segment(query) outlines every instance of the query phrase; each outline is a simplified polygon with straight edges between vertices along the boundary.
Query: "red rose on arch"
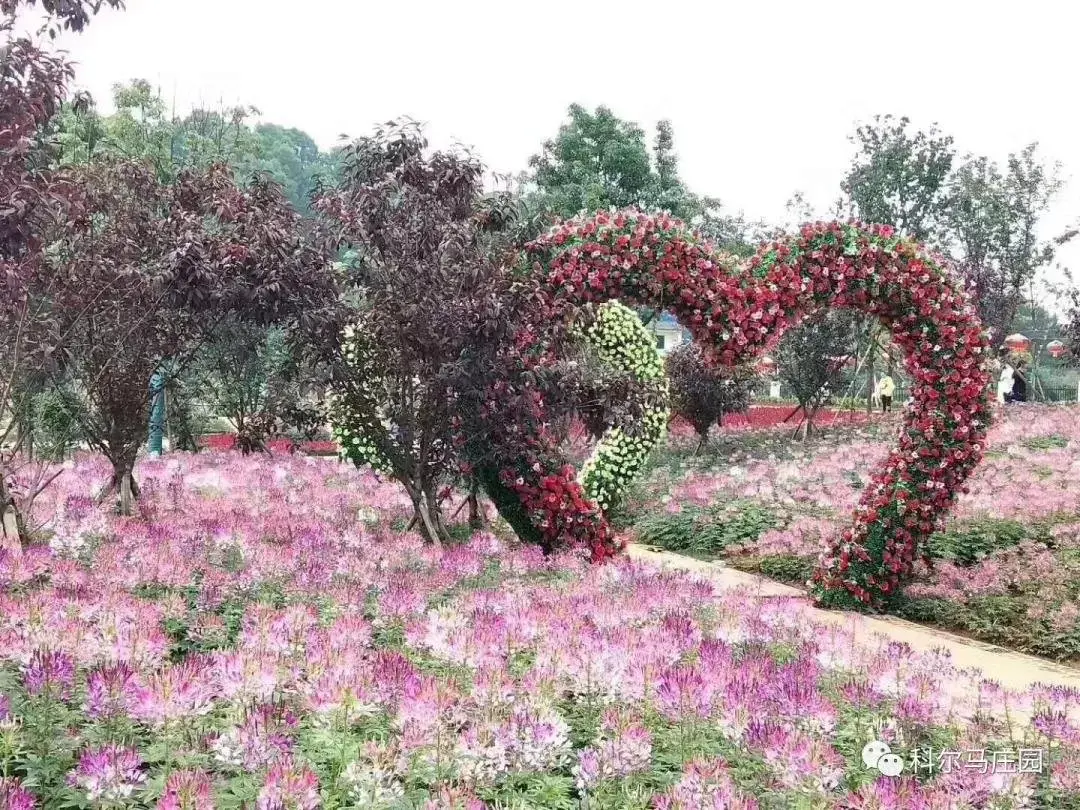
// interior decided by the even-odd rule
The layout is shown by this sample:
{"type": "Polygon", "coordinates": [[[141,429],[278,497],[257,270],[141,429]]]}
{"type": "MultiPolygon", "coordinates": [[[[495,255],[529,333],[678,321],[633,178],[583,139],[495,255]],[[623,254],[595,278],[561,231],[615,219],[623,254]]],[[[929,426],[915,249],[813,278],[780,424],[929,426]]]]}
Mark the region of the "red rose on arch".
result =
{"type": "MultiPolygon", "coordinates": [[[[735,266],[670,216],[623,212],[568,221],[527,248],[535,267],[546,278],[543,307],[557,325],[586,303],[618,299],[629,305],[667,308],[719,362],[735,366],[765,352],[787,329],[808,313],[831,307],[855,308],[881,318],[905,353],[907,370],[916,385],[898,446],[865,493],[852,525],[825,548],[812,582],[817,600],[830,605],[874,605],[897,591],[912,571],[923,541],[933,531],[961,485],[980,460],[989,423],[986,335],[962,287],[917,243],[897,237],[891,227],[826,222],[803,227],[798,236],[764,246],[742,266],[735,266]]],[[[572,469],[543,430],[527,428],[519,432],[525,443],[507,438],[504,462],[489,480],[515,493],[528,518],[517,515],[511,525],[522,527],[547,549],[582,547],[598,562],[620,551],[601,510],[587,501],[572,469]]],[[[529,374],[548,358],[544,335],[519,333],[512,354],[514,373],[529,374]]],[[[538,426],[546,421],[542,402],[530,401],[526,413],[516,414],[514,401],[492,392],[489,411],[514,424],[538,426]]],[[[513,505],[495,499],[501,511],[513,505]]]]}

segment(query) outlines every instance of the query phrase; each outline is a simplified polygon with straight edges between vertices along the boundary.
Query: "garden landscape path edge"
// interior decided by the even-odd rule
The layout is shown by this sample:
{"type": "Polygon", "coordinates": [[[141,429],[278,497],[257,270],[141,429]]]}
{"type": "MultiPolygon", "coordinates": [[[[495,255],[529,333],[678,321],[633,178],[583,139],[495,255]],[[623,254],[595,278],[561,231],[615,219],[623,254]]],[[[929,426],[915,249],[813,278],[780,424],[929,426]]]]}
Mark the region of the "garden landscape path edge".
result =
{"type": "Polygon", "coordinates": [[[705,561],[629,542],[626,553],[633,559],[664,568],[671,568],[702,574],[722,588],[747,590],[757,596],[765,598],[788,598],[798,601],[814,620],[840,625],[854,625],[855,635],[868,641],[875,634],[906,644],[918,652],[945,648],[958,668],[981,670],[983,677],[999,682],[1005,689],[1024,690],[1037,683],[1062,685],[1080,689],[1080,669],[968,639],[891,616],[872,616],[855,613],[826,610],[814,607],[806,591],[746,572],[738,571],[719,562],[705,561]]]}

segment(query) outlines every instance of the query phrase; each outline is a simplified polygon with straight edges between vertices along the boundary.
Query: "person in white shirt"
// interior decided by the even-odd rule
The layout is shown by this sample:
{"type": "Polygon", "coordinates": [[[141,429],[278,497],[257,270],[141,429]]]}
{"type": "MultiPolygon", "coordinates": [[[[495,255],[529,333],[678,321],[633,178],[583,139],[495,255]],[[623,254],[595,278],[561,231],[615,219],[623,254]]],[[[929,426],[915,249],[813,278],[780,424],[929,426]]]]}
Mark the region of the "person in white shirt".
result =
{"type": "Polygon", "coordinates": [[[998,403],[1005,403],[1011,396],[1013,388],[1014,378],[1014,369],[1005,353],[1004,352],[1001,360],[1002,366],[997,386],[997,399],[998,403]]]}
{"type": "Polygon", "coordinates": [[[876,395],[881,405],[882,413],[887,413],[891,411],[893,396],[895,392],[895,383],[892,377],[892,371],[890,368],[885,375],[879,380],[876,391],[876,395]]]}

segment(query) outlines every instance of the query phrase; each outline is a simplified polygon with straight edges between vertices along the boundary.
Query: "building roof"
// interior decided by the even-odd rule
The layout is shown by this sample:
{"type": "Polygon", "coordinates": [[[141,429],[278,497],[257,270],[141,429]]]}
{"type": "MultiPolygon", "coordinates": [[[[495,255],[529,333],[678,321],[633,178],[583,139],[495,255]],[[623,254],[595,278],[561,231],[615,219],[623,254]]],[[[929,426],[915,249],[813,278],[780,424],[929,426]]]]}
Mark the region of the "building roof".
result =
{"type": "Polygon", "coordinates": [[[684,340],[689,340],[691,337],[691,333],[681,325],[671,313],[664,311],[653,322],[655,329],[667,331],[679,331],[683,336],[684,340]]]}

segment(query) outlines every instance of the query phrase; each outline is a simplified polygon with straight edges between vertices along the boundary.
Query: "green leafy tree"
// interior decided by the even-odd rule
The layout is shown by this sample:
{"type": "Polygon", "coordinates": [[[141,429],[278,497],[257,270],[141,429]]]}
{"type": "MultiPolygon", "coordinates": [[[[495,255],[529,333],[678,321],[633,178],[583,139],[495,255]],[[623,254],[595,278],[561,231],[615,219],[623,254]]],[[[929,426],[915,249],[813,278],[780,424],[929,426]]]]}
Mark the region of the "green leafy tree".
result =
{"type": "Polygon", "coordinates": [[[191,378],[216,412],[228,418],[236,431],[239,449],[246,453],[265,449],[267,439],[292,425],[308,423],[309,417],[319,423],[317,409],[307,404],[307,398],[317,381],[309,366],[303,363],[296,345],[284,328],[244,322],[236,318],[229,318],[218,328],[202,350],[191,378]]]}
{"type": "Polygon", "coordinates": [[[652,211],[665,210],[696,227],[706,223],[720,231],[729,222],[720,213],[720,201],[691,193],[680,178],[673,127],[668,120],[658,121],[651,151],[644,131],[638,124],[618,118],[608,107],[600,106],[593,113],[576,103],[569,108],[569,120],[561,126],[556,137],[544,143],[541,152],[530,160],[531,180],[539,200],[533,203],[563,220],[584,212],[633,206],[652,211]]]}
{"type": "Polygon", "coordinates": [[[617,207],[637,206],[648,207],[655,197],[658,188],[643,130],[636,124],[619,119],[609,108],[602,106],[591,112],[575,103],[569,109],[569,121],[563,124],[555,138],[544,143],[541,152],[530,160],[536,185],[545,198],[547,208],[560,218],[569,218],[580,212],[617,207]]]}
{"type": "MultiPolygon", "coordinates": [[[[584,212],[633,206],[652,211],[666,210],[699,230],[722,250],[741,256],[752,255],[760,225],[725,213],[719,200],[693,194],[680,179],[673,127],[667,119],[658,122],[650,154],[644,130],[635,123],[621,119],[604,105],[591,112],[576,103],[569,108],[569,120],[561,126],[556,137],[544,143],[541,153],[530,159],[531,174],[524,183],[527,214],[522,221],[532,225],[534,233],[557,218],[567,219],[584,212]]],[[[647,325],[656,315],[653,310],[642,309],[638,314],[647,325]]]]}
{"type": "Polygon", "coordinates": [[[703,350],[696,343],[686,343],[669,353],[665,359],[666,372],[670,383],[672,413],[683,418],[693,426],[699,438],[698,453],[706,447],[711,427],[720,422],[724,414],[746,411],[749,407],[752,390],[757,376],[747,367],[729,368],[710,362],[703,350]]]}
{"type": "MultiPolygon", "coordinates": [[[[983,322],[988,326],[995,342],[1013,330],[1017,311],[1029,293],[1038,271],[1052,262],[1057,248],[1075,235],[1075,230],[1053,239],[1040,238],[1042,220],[1061,188],[1060,167],[1040,159],[1036,143],[1009,157],[1004,167],[985,157],[969,155],[958,161],[952,138],[933,126],[926,130],[915,129],[907,118],[880,116],[858,129],[852,139],[858,150],[842,185],[849,211],[863,220],[893,225],[903,232],[944,252],[967,282],[983,322]]],[[[872,342],[867,357],[870,385],[874,375],[875,354],[872,342]]]]}
{"type": "Polygon", "coordinates": [[[274,124],[260,124],[255,127],[256,152],[250,168],[269,173],[282,184],[285,194],[297,210],[305,214],[310,213],[310,196],[313,190],[316,175],[328,171],[325,157],[311,137],[302,131],[294,128],[287,128],[274,124]]]}
{"type": "Polygon", "coordinates": [[[478,386],[488,365],[469,363],[470,358],[505,345],[510,329],[508,265],[491,234],[506,223],[513,207],[483,193],[484,166],[466,151],[429,153],[421,129],[411,122],[395,122],[348,147],[340,186],[324,188],[314,204],[333,248],[345,257],[340,268],[347,290],[336,313],[337,325],[320,345],[320,354],[332,371],[334,427],[347,459],[384,470],[402,485],[412,502],[417,529],[432,543],[449,539],[443,513],[444,488],[454,481],[460,459],[452,436],[456,400],[478,386]]]}
{"type": "Polygon", "coordinates": [[[815,416],[844,378],[845,360],[853,356],[856,339],[857,321],[849,312],[830,311],[811,319],[785,335],[780,343],[776,354],[779,378],[794,395],[804,415],[802,423],[807,438],[812,435],[815,416]]]}
{"type": "Polygon", "coordinates": [[[949,246],[959,269],[967,279],[982,320],[991,330],[992,340],[999,341],[1012,330],[1018,313],[1039,270],[1051,264],[1059,246],[1071,238],[1071,233],[1051,240],[1039,237],[1041,221],[1062,186],[1059,164],[1047,164],[1039,157],[1037,145],[1033,143],[1009,157],[1004,171],[985,157],[968,157],[950,179],[947,217],[949,246]]]}
{"type": "Polygon", "coordinates": [[[251,124],[260,111],[251,106],[237,106],[214,110],[198,108],[179,118],[161,95],[147,80],[138,79],[113,87],[114,114],[102,117],[88,96],[79,96],[64,107],[54,123],[53,141],[57,146],[57,161],[62,165],[83,165],[98,159],[137,160],[151,162],[162,182],[174,182],[180,171],[223,163],[232,166],[240,178],[266,172],[280,184],[288,200],[299,213],[310,214],[310,197],[318,176],[335,176],[339,162],[338,152],[322,153],[312,138],[300,130],[272,124],[251,124]]]}
{"type": "Polygon", "coordinates": [[[901,233],[923,242],[934,242],[948,206],[947,183],[955,156],[952,137],[942,134],[935,125],[925,131],[913,129],[908,117],[876,116],[872,122],[858,127],[851,141],[857,148],[856,156],[842,184],[852,214],[865,222],[894,225],[901,233]]]}

